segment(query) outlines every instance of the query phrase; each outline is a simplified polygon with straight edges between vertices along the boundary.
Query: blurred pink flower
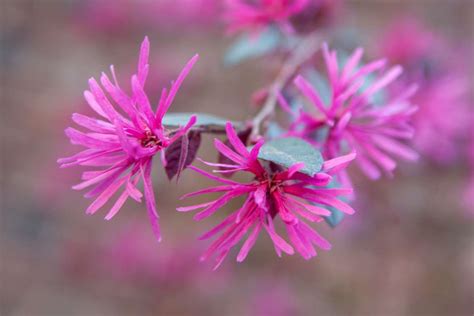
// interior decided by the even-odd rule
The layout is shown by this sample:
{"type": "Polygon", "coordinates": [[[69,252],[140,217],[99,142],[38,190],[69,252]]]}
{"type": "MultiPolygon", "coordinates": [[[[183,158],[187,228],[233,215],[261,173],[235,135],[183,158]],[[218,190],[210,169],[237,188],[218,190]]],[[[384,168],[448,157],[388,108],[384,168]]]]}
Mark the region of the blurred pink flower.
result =
{"type": "Polygon", "coordinates": [[[211,295],[228,284],[230,275],[228,270],[224,270],[217,274],[212,273],[206,266],[198,263],[200,249],[193,244],[181,240],[182,235],[169,236],[166,243],[160,246],[160,251],[156,251],[152,242],[154,236],[149,233],[142,221],[127,220],[124,224],[115,226],[113,237],[90,240],[82,240],[76,239],[66,240],[61,247],[61,260],[64,270],[72,277],[79,278],[84,282],[88,283],[92,277],[98,283],[97,278],[103,278],[102,282],[115,282],[125,286],[142,287],[150,287],[150,295],[154,296],[164,288],[174,291],[191,290],[197,291],[201,294],[211,295]]]}
{"type": "Polygon", "coordinates": [[[207,26],[217,21],[218,11],[218,0],[161,0],[157,1],[115,0],[83,0],[78,3],[78,7],[74,7],[74,15],[79,26],[85,30],[90,29],[103,32],[112,33],[127,31],[131,29],[136,29],[140,30],[158,27],[176,31],[176,27],[179,26],[179,30],[188,29],[192,30],[197,26],[207,26]]]}
{"type": "Polygon", "coordinates": [[[310,0],[303,10],[291,17],[291,24],[297,32],[310,32],[318,28],[332,25],[340,14],[345,0],[310,0]]]}
{"type": "Polygon", "coordinates": [[[302,12],[311,0],[259,0],[255,1],[239,0],[226,0],[227,8],[224,17],[228,24],[228,33],[234,33],[238,31],[247,30],[253,33],[258,33],[270,25],[275,24],[285,32],[289,33],[293,32],[293,28],[290,23],[289,18],[298,13],[302,12]]]}
{"type": "Polygon", "coordinates": [[[141,203],[142,194],[136,187],[139,180],[143,179],[146,204],[153,230],[158,240],[162,240],[160,232],[151,178],[152,159],[159,151],[165,164],[163,150],[187,132],[197,120],[194,115],[184,127],[174,130],[167,130],[162,124],[162,119],[169,108],[181,84],[198,58],[197,54],[189,61],[169,90],[163,89],[156,112],[153,112],[150,102],[143,89],[148,73],[149,40],[145,38],[141,46],[137,75],[132,75],[132,97],[129,96],[120,88],[112,65],[111,71],[114,80],[113,84],[104,72],[101,77],[102,85],[121,110],[120,112],[114,107],[96,80],[92,78],[89,81],[90,91],[86,90],[84,96],[90,107],[106,120],[97,119],[77,113],[72,116],[74,122],[91,131],[85,133],[69,127],[65,131],[71,142],[88,148],[68,158],[62,158],[58,160],[62,167],[80,165],[84,166],[105,167],[105,169],[85,171],[82,176],[83,182],[72,187],[78,190],[94,185],[93,189],[85,194],[85,197],[97,197],[87,209],[87,214],[93,214],[98,210],[122,187],[123,191],[104,219],[110,220],[119,210],[129,197],[141,203]]]}
{"type": "Polygon", "coordinates": [[[241,183],[228,179],[218,177],[207,172],[192,166],[190,168],[213,180],[223,183],[223,185],[208,188],[187,194],[183,197],[188,197],[215,192],[225,192],[222,196],[214,201],[196,205],[177,208],[181,212],[203,209],[193,217],[198,221],[208,217],[230,201],[238,197],[246,196],[246,200],[241,208],[230,215],[224,221],[199,238],[206,239],[214,236],[221,231],[225,229],[221,236],[213,243],[201,258],[203,260],[218,252],[216,268],[220,265],[230,251],[243,237],[252,228],[237,257],[237,261],[242,262],[254,244],[261,230],[265,229],[272,240],[277,254],[281,256],[282,251],[290,255],[294,253],[293,246],[305,260],[317,255],[313,244],[327,251],[332,246],[301,219],[303,218],[311,222],[318,222],[322,220],[322,216],[330,216],[330,211],[312,203],[335,207],[345,213],[351,214],[355,211],[348,205],[336,198],[340,195],[350,194],[353,189],[343,188],[327,188],[332,175],[344,168],[356,155],[351,154],[326,161],[323,166],[322,171],[311,177],[297,171],[305,166],[299,162],[286,170],[273,172],[266,170],[257,157],[264,140],[259,141],[249,152],[237,135],[231,124],[227,122],[226,131],[233,150],[215,138],[215,146],[218,151],[234,163],[226,164],[203,162],[208,165],[223,168],[213,172],[230,173],[238,171],[248,172],[254,175],[254,180],[247,183],[241,183]],[[286,229],[292,245],[288,244],[284,239],[277,234],[273,223],[277,216],[281,219],[286,229]]]}
{"type": "Polygon", "coordinates": [[[450,163],[459,156],[461,140],[465,137],[469,123],[468,118],[470,114],[469,93],[469,82],[465,67],[467,60],[460,49],[453,53],[450,44],[438,34],[426,27],[416,17],[403,17],[397,19],[382,37],[380,50],[381,54],[393,62],[401,63],[406,71],[405,75],[401,79],[398,86],[392,86],[392,94],[404,89],[409,82],[417,82],[418,89],[413,98],[413,102],[418,106],[419,110],[414,116],[413,124],[416,131],[414,141],[415,148],[428,158],[439,163],[450,163]]]}
{"type": "MultiPolygon", "coordinates": [[[[415,86],[409,87],[396,97],[390,100],[384,100],[382,104],[378,104],[374,101],[374,97],[402,73],[402,67],[394,66],[375,80],[369,81],[369,76],[374,76],[374,72],[382,70],[385,66],[385,60],[377,60],[362,66],[357,67],[364,51],[359,48],[350,56],[344,66],[340,69],[335,51],[330,51],[324,44],[323,52],[328,74],[331,93],[328,105],[324,104],[320,95],[302,75],[297,77],[294,82],[299,91],[314,105],[315,113],[310,113],[302,110],[298,112],[292,111],[281,96],[280,103],[285,110],[295,117],[295,121],[290,125],[289,135],[305,138],[321,148],[326,159],[335,158],[345,151],[357,151],[357,157],[356,162],[364,173],[372,179],[378,179],[381,175],[380,169],[391,175],[397,164],[388,154],[394,155],[406,160],[417,160],[418,154],[402,142],[413,137],[413,128],[409,125],[409,121],[417,109],[407,99],[417,90],[415,86]]],[[[346,187],[350,182],[344,171],[340,175],[340,179],[346,187]]]]}
{"type": "MultiPolygon", "coordinates": [[[[101,255],[103,267],[118,278],[132,281],[139,281],[162,285],[176,286],[183,284],[200,287],[205,278],[209,287],[210,281],[208,274],[210,273],[209,269],[202,265],[197,264],[199,249],[188,243],[175,238],[171,238],[170,242],[158,252],[153,249],[153,245],[150,242],[150,237],[143,228],[142,224],[133,223],[127,225],[118,231],[117,237],[105,244],[101,250],[101,255]]],[[[212,278],[217,282],[219,278],[212,278]]],[[[226,274],[221,274],[221,279],[226,274]]]]}
{"type": "Polygon", "coordinates": [[[428,158],[439,163],[450,163],[457,159],[460,153],[460,142],[465,136],[469,122],[470,110],[469,105],[467,100],[469,88],[465,79],[461,77],[450,77],[446,76],[431,80],[431,83],[420,84],[420,88],[414,96],[413,101],[418,105],[419,111],[414,115],[413,124],[416,130],[414,141],[414,147],[428,158]]]}
{"type": "Polygon", "coordinates": [[[409,16],[398,17],[383,35],[380,39],[380,55],[385,56],[392,62],[405,65],[410,64],[414,61],[420,61],[428,56],[435,45],[439,45],[438,40],[432,32],[428,31],[415,17],[409,16]]]}
{"type": "Polygon", "coordinates": [[[197,25],[208,25],[217,21],[220,4],[221,0],[161,0],[159,1],[155,1],[155,12],[151,14],[150,19],[154,17],[155,21],[164,27],[172,25],[179,25],[180,27],[194,27],[197,25]]]}

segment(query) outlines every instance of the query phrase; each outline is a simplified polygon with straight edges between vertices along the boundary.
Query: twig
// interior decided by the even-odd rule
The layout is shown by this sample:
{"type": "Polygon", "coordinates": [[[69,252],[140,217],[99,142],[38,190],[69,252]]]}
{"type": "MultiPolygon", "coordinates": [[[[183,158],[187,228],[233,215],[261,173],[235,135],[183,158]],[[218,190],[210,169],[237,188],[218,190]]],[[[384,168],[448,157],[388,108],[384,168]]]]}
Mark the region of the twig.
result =
{"type": "Polygon", "coordinates": [[[311,33],[301,41],[292,54],[285,63],[278,75],[270,87],[267,98],[264,104],[252,121],[252,131],[250,135],[250,140],[256,140],[260,135],[260,129],[262,124],[274,113],[280,91],[284,89],[288,82],[298,69],[302,63],[303,63],[316,53],[320,46],[320,34],[311,33]]]}

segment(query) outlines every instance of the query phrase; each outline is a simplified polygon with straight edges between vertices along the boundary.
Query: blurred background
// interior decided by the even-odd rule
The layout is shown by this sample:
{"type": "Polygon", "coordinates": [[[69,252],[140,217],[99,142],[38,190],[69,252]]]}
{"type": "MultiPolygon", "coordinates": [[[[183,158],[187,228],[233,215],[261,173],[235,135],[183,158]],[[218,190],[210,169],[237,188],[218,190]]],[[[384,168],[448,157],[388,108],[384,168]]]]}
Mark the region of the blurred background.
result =
{"type": "MultiPolygon", "coordinates": [[[[90,202],[82,197],[82,193],[69,189],[79,181],[80,168],[58,169],[56,159],[76,152],[78,148],[69,144],[62,130],[71,124],[70,113],[86,111],[82,95],[90,76],[98,77],[113,62],[123,83],[135,70],[140,42],[146,34],[151,40],[150,76],[146,89],[156,103],[161,88],[173,79],[192,55],[199,53],[201,58],[185,82],[173,105],[172,111],[207,112],[237,120],[247,119],[258,110],[251,106],[251,95],[272,80],[274,75],[262,59],[253,59],[234,67],[226,67],[221,60],[233,39],[224,34],[219,1],[189,0],[121,1],[0,0],[1,98],[1,256],[0,315],[474,315],[474,212],[464,196],[469,179],[467,149],[447,163],[423,159],[417,164],[401,164],[394,178],[371,182],[353,171],[358,194],[357,213],[334,229],[321,224],[318,229],[333,245],[333,249],[308,262],[297,256],[277,258],[268,238],[263,234],[245,262],[238,265],[230,255],[218,272],[212,272],[212,262],[198,262],[208,243],[195,240],[199,234],[217,223],[216,219],[195,223],[190,214],[178,214],[174,209],[180,205],[179,196],[201,187],[204,180],[187,170],[178,183],[168,182],[161,168],[154,168],[154,181],[164,240],[158,245],[150,229],[144,205],[129,201],[111,222],[104,221],[101,215],[87,216],[83,213],[90,202]]],[[[349,32],[376,57],[378,42],[396,17],[410,15],[449,41],[448,51],[472,47],[474,24],[474,2],[470,0],[344,1],[336,24],[349,32]]],[[[207,135],[199,155],[214,161],[210,139],[207,135]]],[[[463,67],[472,88],[473,60],[469,52],[463,67]]],[[[473,118],[472,95],[470,90],[470,108],[466,115],[473,118]]]]}

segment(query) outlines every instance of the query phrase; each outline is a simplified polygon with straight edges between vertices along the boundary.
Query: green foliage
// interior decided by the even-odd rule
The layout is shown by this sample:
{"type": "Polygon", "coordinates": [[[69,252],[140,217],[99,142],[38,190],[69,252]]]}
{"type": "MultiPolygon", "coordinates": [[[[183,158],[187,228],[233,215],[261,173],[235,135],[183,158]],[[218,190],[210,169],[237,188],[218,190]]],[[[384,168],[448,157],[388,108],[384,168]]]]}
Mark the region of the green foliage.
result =
{"type": "Polygon", "coordinates": [[[269,141],[260,149],[259,156],[260,159],[267,160],[287,168],[297,163],[304,163],[304,167],[299,171],[310,176],[312,176],[321,170],[323,162],[322,154],[309,143],[301,139],[292,137],[287,138],[280,138],[269,141]]]}
{"type": "Polygon", "coordinates": [[[163,121],[163,125],[168,126],[174,126],[172,127],[182,126],[186,125],[192,115],[197,115],[197,121],[194,127],[224,126],[228,120],[223,118],[208,114],[200,113],[174,112],[176,113],[169,113],[164,116],[163,121]]]}

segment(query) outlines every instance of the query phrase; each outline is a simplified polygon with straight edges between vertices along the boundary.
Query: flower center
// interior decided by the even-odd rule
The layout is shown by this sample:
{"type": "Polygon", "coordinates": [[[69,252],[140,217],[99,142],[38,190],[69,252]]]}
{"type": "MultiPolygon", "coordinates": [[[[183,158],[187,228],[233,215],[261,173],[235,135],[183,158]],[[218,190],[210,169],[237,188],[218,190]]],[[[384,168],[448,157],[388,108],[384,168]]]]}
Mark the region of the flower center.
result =
{"type": "Polygon", "coordinates": [[[279,180],[275,179],[275,175],[271,176],[266,179],[262,180],[260,180],[260,183],[265,184],[266,184],[268,192],[269,193],[271,193],[278,189],[282,186],[283,182],[283,180],[279,180]]]}
{"type": "Polygon", "coordinates": [[[155,135],[149,131],[146,131],[144,136],[140,141],[142,147],[148,148],[152,148],[158,146],[160,147],[162,144],[161,140],[155,135]]]}

